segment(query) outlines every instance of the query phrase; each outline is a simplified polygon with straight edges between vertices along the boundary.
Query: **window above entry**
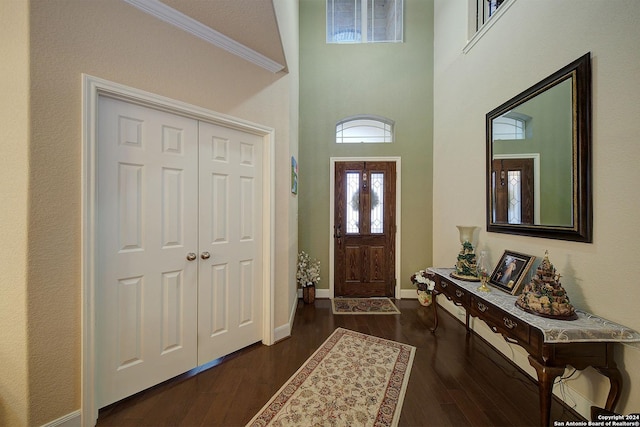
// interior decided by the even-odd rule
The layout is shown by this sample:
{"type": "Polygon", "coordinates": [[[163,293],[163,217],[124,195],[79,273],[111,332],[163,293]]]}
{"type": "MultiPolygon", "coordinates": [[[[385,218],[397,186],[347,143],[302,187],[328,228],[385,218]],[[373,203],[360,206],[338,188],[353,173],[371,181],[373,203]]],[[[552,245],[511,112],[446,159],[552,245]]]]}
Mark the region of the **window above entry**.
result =
{"type": "Polygon", "coordinates": [[[466,45],[463,49],[463,53],[468,53],[471,49],[483,36],[505,13],[517,0],[467,0],[469,13],[468,32],[468,41],[466,45]]]}
{"type": "Polygon", "coordinates": [[[383,117],[367,115],[360,115],[346,118],[338,122],[336,126],[336,143],[392,143],[394,132],[394,121],[383,117]]]}
{"type": "Polygon", "coordinates": [[[494,15],[505,0],[475,0],[476,12],[476,27],[475,31],[478,31],[490,18],[494,16],[494,15]]]}
{"type": "Polygon", "coordinates": [[[368,43],[391,42],[403,42],[403,0],[326,0],[327,33],[326,42],[334,44],[347,43],[368,43]]]}

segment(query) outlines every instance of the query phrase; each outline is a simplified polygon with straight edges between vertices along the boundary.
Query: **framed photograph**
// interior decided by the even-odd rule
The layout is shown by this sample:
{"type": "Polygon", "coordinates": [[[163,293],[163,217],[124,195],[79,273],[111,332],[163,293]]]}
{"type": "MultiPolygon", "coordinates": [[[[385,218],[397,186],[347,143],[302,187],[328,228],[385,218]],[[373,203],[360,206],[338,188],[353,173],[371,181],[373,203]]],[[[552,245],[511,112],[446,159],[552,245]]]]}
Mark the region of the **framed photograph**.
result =
{"type": "Polygon", "coordinates": [[[531,267],[534,260],[535,256],[528,255],[506,250],[503,254],[491,275],[489,281],[491,285],[511,294],[516,295],[519,291],[523,281],[531,267]]]}

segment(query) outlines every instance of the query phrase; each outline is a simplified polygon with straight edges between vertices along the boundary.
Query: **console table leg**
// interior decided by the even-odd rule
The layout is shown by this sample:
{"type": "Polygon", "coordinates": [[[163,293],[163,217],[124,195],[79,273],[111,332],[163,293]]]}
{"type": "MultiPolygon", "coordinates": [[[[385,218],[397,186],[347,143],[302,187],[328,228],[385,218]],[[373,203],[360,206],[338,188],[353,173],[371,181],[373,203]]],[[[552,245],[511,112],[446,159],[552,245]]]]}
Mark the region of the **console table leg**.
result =
{"type": "Polygon", "coordinates": [[[433,328],[430,328],[430,332],[435,333],[436,330],[438,326],[437,304],[436,298],[437,294],[434,293],[432,297],[432,301],[434,316],[434,324],[433,328]]]}
{"type": "Polygon", "coordinates": [[[467,335],[470,335],[471,331],[470,326],[470,315],[468,309],[465,309],[465,319],[466,331],[467,335]]]}
{"type": "Polygon", "coordinates": [[[536,370],[538,378],[539,395],[540,403],[540,425],[544,427],[549,426],[553,386],[555,378],[563,374],[565,369],[564,367],[543,366],[538,360],[529,355],[529,362],[536,370]]]}
{"type": "Polygon", "coordinates": [[[620,391],[622,387],[622,376],[620,372],[615,365],[612,367],[595,367],[596,370],[609,379],[610,385],[610,389],[607,398],[606,404],[604,409],[611,412],[614,412],[617,403],[620,397],[620,391]]]}

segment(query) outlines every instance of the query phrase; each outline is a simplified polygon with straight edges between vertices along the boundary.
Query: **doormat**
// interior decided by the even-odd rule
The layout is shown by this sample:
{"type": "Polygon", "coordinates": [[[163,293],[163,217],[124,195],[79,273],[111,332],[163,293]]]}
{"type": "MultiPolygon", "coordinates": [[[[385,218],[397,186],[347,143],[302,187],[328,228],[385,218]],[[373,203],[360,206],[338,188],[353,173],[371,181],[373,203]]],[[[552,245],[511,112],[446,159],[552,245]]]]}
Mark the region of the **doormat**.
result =
{"type": "Polygon", "coordinates": [[[397,426],[415,353],[415,347],[338,327],[332,334],[254,417],[247,426],[365,426],[397,426]]]}
{"type": "Polygon", "coordinates": [[[400,312],[389,298],[334,298],[332,301],[333,314],[400,314],[400,312]]]}

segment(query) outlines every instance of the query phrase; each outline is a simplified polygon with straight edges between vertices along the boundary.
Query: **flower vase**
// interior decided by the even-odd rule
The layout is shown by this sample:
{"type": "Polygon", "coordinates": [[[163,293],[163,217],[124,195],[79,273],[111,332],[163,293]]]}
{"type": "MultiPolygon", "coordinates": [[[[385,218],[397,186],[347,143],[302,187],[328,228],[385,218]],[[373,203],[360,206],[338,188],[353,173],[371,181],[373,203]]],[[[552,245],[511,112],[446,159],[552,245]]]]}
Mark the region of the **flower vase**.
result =
{"type": "Polygon", "coordinates": [[[425,307],[427,307],[431,305],[432,304],[433,296],[431,292],[417,290],[418,300],[421,305],[425,307]]]}
{"type": "Polygon", "coordinates": [[[313,304],[315,300],[315,285],[307,285],[309,286],[303,287],[303,302],[307,304],[313,304]]]}

